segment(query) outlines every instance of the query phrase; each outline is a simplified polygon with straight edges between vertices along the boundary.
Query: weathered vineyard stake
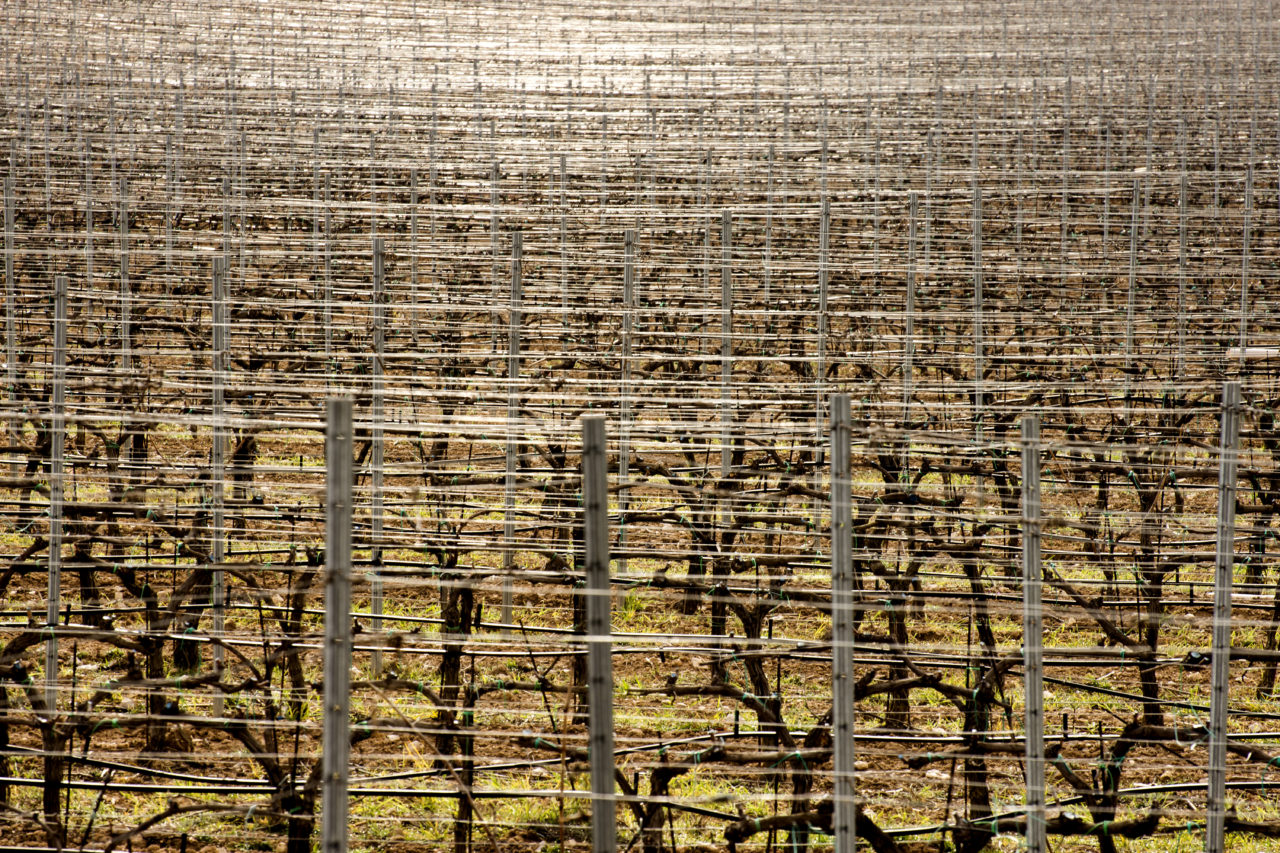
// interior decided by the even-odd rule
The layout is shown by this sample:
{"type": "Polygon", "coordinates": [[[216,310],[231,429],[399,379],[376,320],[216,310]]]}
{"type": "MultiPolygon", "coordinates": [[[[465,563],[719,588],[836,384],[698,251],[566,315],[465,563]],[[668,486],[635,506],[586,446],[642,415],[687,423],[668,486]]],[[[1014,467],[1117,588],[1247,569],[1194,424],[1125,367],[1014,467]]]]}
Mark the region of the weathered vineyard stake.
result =
{"type": "Polygon", "coordinates": [[[851,415],[849,395],[841,394],[831,398],[831,482],[832,510],[831,528],[832,582],[833,708],[832,712],[834,809],[833,824],[836,853],[854,853],[856,846],[856,814],[854,774],[855,744],[853,657],[854,630],[853,605],[851,488],[850,475],[851,415]]]}
{"type": "Polygon", "coordinates": [[[1042,687],[1043,667],[1040,463],[1040,424],[1038,415],[1025,415],[1022,422],[1022,479],[1023,523],[1022,547],[1024,684],[1025,704],[1026,802],[1027,813],[1026,848],[1029,853],[1046,853],[1045,794],[1044,716],[1042,687]]]}
{"type": "Polygon", "coordinates": [[[67,318],[67,276],[56,276],[54,292],[54,336],[51,409],[50,413],[49,526],[47,596],[47,624],[49,633],[46,643],[45,674],[45,703],[50,712],[56,708],[58,673],[58,644],[56,631],[61,603],[61,565],[63,502],[63,467],[65,440],[65,397],[67,318]]]}
{"type": "Polygon", "coordinates": [[[347,398],[331,398],[327,401],[326,424],[326,594],[322,778],[322,850],[326,853],[345,853],[348,845],[349,696],[351,648],[352,473],[352,401],[347,398]]]}
{"type": "Polygon", "coordinates": [[[611,596],[609,572],[607,463],[605,421],[601,415],[582,418],[583,443],[582,466],[587,626],[589,724],[589,755],[592,797],[592,848],[595,853],[613,853],[616,848],[616,804],[614,788],[613,733],[613,685],[611,651],[611,596]]]}
{"type": "Polygon", "coordinates": [[[1235,509],[1241,397],[1239,382],[1226,382],[1223,387],[1219,452],[1220,460],[1218,513],[1211,662],[1211,699],[1209,733],[1206,853],[1224,853],[1226,743],[1227,736],[1229,659],[1231,630],[1231,600],[1234,559],[1235,509]]]}
{"type": "MultiPolygon", "coordinates": [[[[225,595],[224,572],[226,534],[224,504],[224,480],[226,429],[224,406],[224,387],[228,347],[227,342],[226,276],[227,262],[226,257],[215,257],[212,262],[212,341],[211,366],[212,426],[210,465],[211,509],[210,558],[212,569],[211,591],[212,635],[215,640],[220,640],[224,632],[225,609],[225,595]]],[[[224,650],[220,642],[214,642],[212,652],[214,669],[222,666],[224,650]]],[[[215,716],[221,716],[223,711],[223,698],[220,691],[213,696],[213,711],[215,716]]]]}
{"type": "MultiPolygon", "coordinates": [[[[385,307],[384,239],[376,236],[373,240],[372,336],[373,340],[373,355],[371,369],[372,388],[370,438],[371,466],[370,476],[371,494],[371,539],[370,548],[371,578],[371,628],[376,637],[383,628],[384,592],[382,572],[383,549],[384,411],[385,307]]],[[[372,670],[375,678],[382,677],[382,650],[376,647],[372,654],[372,670]]]]}
{"type": "Polygon", "coordinates": [[[514,564],[514,498],[518,450],[520,354],[521,343],[522,267],[523,243],[522,232],[516,229],[512,235],[511,277],[508,350],[508,380],[506,462],[504,496],[503,573],[501,611],[501,620],[504,625],[511,625],[513,616],[513,585],[511,574],[514,564]]]}

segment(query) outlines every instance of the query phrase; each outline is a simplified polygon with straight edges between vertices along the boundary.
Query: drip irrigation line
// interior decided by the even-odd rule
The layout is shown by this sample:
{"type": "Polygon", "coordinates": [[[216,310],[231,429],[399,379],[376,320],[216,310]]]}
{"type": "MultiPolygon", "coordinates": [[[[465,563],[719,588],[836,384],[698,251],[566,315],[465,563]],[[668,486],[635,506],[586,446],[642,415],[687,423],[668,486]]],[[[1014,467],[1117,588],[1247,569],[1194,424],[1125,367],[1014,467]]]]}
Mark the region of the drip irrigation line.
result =
{"type": "MultiPolygon", "coordinates": [[[[1077,690],[1133,700],[1143,703],[1157,704],[1161,706],[1206,713],[1210,710],[1210,706],[1173,700],[1150,698],[1137,694],[1045,676],[1043,681],[1077,690]]],[[[1280,713],[1247,710],[1234,707],[1230,709],[1230,715],[1238,718],[1261,719],[1280,719],[1280,713]]]]}
{"type": "MultiPolygon", "coordinates": [[[[885,830],[886,834],[896,838],[936,834],[967,827],[979,828],[991,822],[1025,815],[1025,809],[1012,809],[1003,811],[991,817],[960,824],[943,823],[930,826],[907,827],[885,830]]],[[[1195,793],[1203,790],[1204,785],[1196,783],[1174,783],[1165,785],[1141,786],[1118,789],[1115,794],[1120,797],[1140,797],[1165,793],[1195,793]]],[[[1248,791],[1269,788],[1266,782],[1242,781],[1230,781],[1225,784],[1228,790],[1248,791]]],[[[1086,804],[1083,795],[1057,799],[1046,806],[1054,808],[1086,804]]],[[[1187,828],[1184,822],[1178,828],[1187,828]]]]}

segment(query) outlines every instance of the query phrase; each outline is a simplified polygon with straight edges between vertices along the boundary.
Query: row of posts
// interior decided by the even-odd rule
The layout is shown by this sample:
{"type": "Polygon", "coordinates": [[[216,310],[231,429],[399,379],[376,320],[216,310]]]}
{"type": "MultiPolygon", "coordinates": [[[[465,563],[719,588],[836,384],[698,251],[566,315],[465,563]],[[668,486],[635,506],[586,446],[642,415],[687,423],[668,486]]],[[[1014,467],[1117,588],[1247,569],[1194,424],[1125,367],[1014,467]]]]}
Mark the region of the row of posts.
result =
{"type": "MultiPolygon", "coordinates": [[[[324,773],[325,793],[324,850],[345,851],[347,685],[350,671],[351,481],[352,405],[347,399],[329,401],[326,446],[328,485],[326,547],[329,561],[326,594],[324,773]]],[[[596,850],[612,850],[614,807],[612,756],[612,683],[609,632],[609,580],[606,453],[603,417],[588,417],[583,422],[583,486],[588,602],[588,655],[591,759],[596,818],[593,822],[596,850]]],[[[851,422],[848,395],[832,398],[831,456],[834,784],[834,830],[837,850],[853,850],[857,842],[854,797],[853,617],[850,466],[851,422]]],[[[1224,384],[1221,415],[1219,496],[1211,670],[1211,702],[1206,851],[1221,853],[1224,844],[1225,772],[1235,495],[1240,405],[1239,383],[1224,384]]],[[[1042,631],[1040,539],[1039,418],[1028,414],[1022,423],[1023,505],[1024,657],[1028,851],[1039,853],[1046,849],[1042,682],[1042,631]]],[[[53,394],[51,416],[50,517],[46,662],[46,706],[56,707],[57,647],[56,629],[60,598],[67,305],[67,279],[55,279],[53,394]]],[[[214,265],[214,359],[222,359],[226,350],[223,270],[214,265]]],[[[221,549],[223,534],[215,499],[214,542],[214,611],[221,611],[221,549]]],[[[215,438],[222,429],[220,371],[215,364],[215,438]]],[[[215,440],[214,467],[220,467],[219,441],[215,440]]],[[[215,493],[222,479],[215,475],[215,493]]]]}
{"type": "MultiPolygon", "coordinates": [[[[327,556],[323,773],[323,851],[341,853],[347,851],[347,785],[349,742],[349,688],[352,657],[351,610],[352,542],[352,402],[344,397],[328,400],[326,436],[327,498],[326,551],[327,556]]],[[[582,418],[582,476],[587,614],[588,691],[593,851],[615,853],[617,832],[613,727],[613,688],[611,652],[607,443],[603,416],[582,418]]],[[[854,651],[851,461],[852,427],[849,395],[831,397],[831,511],[833,679],[833,834],[837,853],[853,853],[856,847],[854,651]]],[[[1024,416],[1021,435],[1022,469],[1024,714],[1026,773],[1026,849],[1031,853],[1047,853],[1044,743],[1040,456],[1040,416],[1024,416]]],[[[1212,649],[1212,697],[1209,739],[1207,853],[1224,852],[1225,777],[1235,496],[1241,397],[1238,382],[1224,384],[1219,450],[1220,475],[1212,649]]]]}
{"type": "MultiPolygon", "coordinates": [[[[352,404],[348,399],[333,399],[328,404],[326,442],[328,489],[326,552],[328,556],[325,667],[324,765],[325,793],[324,850],[345,851],[347,685],[350,673],[352,404]]],[[[612,749],[612,687],[609,609],[610,595],[606,469],[607,459],[603,417],[583,419],[583,487],[588,603],[588,684],[596,850],[612,850],[614,807],[612,749]]],[[[834,796],[833,825],[837,850],[855,848],[853,656],[854,641],[850,472],[851,420],[848,395],[831,398],[831,455],[834,796]]],[[[1223,386],[1220,444],[1219,495],[1211,669],[1211,700],[1206,851],[1221,853],[1224,844],[1225,772],[1235,499],[1240,410],[1240,383],[1230,381],[1223,386]]],[[[1039,416],[1027,415],[1022,423],[1024,648],[1027,804],[1027,848],[1032,853],[1045,852],[1045,799],[1040,528],[1039,416]]],[[[55,278],[51,427],[50,518],[46,660],[46,706],[56,708],[57,626],[60,597],[67,306],[67,278],[55,278]]],[[[225,267],[215,262],[213,277],[214,377],[214,535],[213,540],[215,633],[220,633],[223,598],[221,571],[224,527],[221,517],[222,411],[221,363],[226,353],[225,267]]],[[[374,619],[381,615],[381,591],[375,554],[374,619]]],[[[381,344],[381,300],[375,292],[375,343],[381,344]]],[[[381,395],[381,359],[375,365],[375,398],[381,395]]],[[[510,372],[518,372],[518,343],[513,339],[510,372]]],[[[375,248],[375,280],[381,280],[381,247],[375,248]]],[[[519,243],[517,239],[513,278],[519,282],[519,243]]],[[[513,324],[519,305],[518,289],[512,291],[513,324]]],[[[504,586],[504,612],[509,606],[510,586],[504,586]]]]}

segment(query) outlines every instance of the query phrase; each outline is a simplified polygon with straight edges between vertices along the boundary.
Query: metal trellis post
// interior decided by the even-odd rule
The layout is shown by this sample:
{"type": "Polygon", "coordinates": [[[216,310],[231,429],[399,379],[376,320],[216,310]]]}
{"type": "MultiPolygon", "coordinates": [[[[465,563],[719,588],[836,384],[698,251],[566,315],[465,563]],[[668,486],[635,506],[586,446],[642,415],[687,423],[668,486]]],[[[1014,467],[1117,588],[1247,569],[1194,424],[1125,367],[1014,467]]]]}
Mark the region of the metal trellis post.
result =
{"type": "Polygon", "coordinates": [[[850,397],[841,393],[831,398],[831,512],[833,685],[832,731],[834,754],[834,827],[836,853],[854,853],[856,846],[856,815],[854,770],[855,742],[853,655],[854,631],[853,604],[850,457],[851,429],[850,397]]]}
{"type": "MultiPolygon", "coordinates": [[[[225,615],[225,581],[223,569],[226,537],[224,495],[224,479],[226,432],[224,405],[224,387],[227,356],[226,257],[215,257],[212,262],[212,350],[211,355],[212,441],[210,458],[211,524],[210,560],[213,568],[211,583],[212,634],[216,640],[223,636],[225,615]]],[[[222,664],[225,651],[219,642],[215,642],[212,649],[213,665],[217,670],[222,664]]],[[[223,711],[223,697],[220,691],[213,696],[213,711],[215,716],[221,716],[223,711]]]]}
{"type": "Polygon", "coordinates": [[[616,848],[616,804],[614,787],[613,734],[613,687],[610,632],[611,597],[609,575],[607,464],[605,422],[601,415],[582,418],[583,438],[582,473],[585,536],[585,568],[587,588],[587,623],[589,726],[589,756],[592,792],[592,833],[594,853],[612,853],[616,848]]]}
{"type": "Polygon", "coordinates": [[[1234,548],[1236,482],[1241,396],[1239,382],[1226,382],[1223,387],[1222,397],[1218,515],[1211,660],[1211,698],[1209,736],[1206,853],[1224,853],[1226,737],[1227,733],[1229,660],[1231,629],[1231,601],[1234,548]]]}
{"type": "MultiPolygon", "coordinates": [[[[630,436],[632,415],[631,400],[632,345],[635,305],[634,278],[634,252],[636,232],[633,228],[624,231],[623,321],[621,347],[621,388],[618,480],[620,488],[618,495],[619,519],[618,548],[625,551],[626,545],[626,513],[629,503],[628,483],[630,460],[630,436]]],[[[625,558],[618,561],[619,574],[628,572],[625,558]]]]}
{"type": "Polygon", "coordinates": [[[326,853],[346,853],[348,841],[349,703],[351,657],[352,475],[352,401],[347,398],[330,398],[327,403],[326,436],[326,615],[325,619],[322,784],[322,850],[326,853]]]}
{"type": "MultiPolygon", "coordinates": [[[[371,496],[371,575],[370,579],[371,609],[371,629],[376,637],[383,629],[384,592],[382,572],[383,550],[384,404],[385,310],[384,262],[384,239],[376,236],[373,240],[373,268],[372,319],[373,355],[371,369],[372,390],[370,435],[371,447],[371,469],[370,474],[371,496]]],[[[375,648],[372,655],[372,668],[375,679],[381,677],[383,664],[381,648],[375,648]]]]}
{"type": "Polygon", "coordinates": [[[515,519],[514,495],[518,462],[519,428],[519,384],[521,361],[523,235],[521,231],[514,230],[512,236],[511,278],[509,318],[506,462],[504,497],[503,570],[501,613],[501,620],[504,625],[511,625],[513,618],[513,583],[515,519]]]}
{"type": "Polygon", "coordinates": [[[1040,422],[1038,415],[1025,415],[1022,422],[1022,479],[1023,524],[1022,543],[1023,596],[1023,636],[1025,709],[1026,799],[1027,819],[1026,844],[1028,853],[1042,853],[1046,850],[1043,679],[1042,569],[1041,563],[1040,422]]]}
{"type": "Polygon", "coordinates": [[[45,702],[51,714],[56,707],[58,671],[58,644],[56,632],[60,609],[63,496],[63,470],[65,439],[65,393],[67,326],[67,295],[68,281],[66,276],[56,276],[54,286],[54,339],[51,410],[50,417],[49,529],[47,595],[47,624],[49,632],[46,642],[45,679],[45,702]]]}
{"type": "MultiPolygon", "coordinates": [[[[16,296],[17,290],[15,276],[15,209],[14,182],[12,177],[6,177],[4,183],[4,211],[5,317],[5,356],[6,380],[10,405],[16,409],[17,391],[16,296]]],[[[15,417],[7,422],[14,441],[20,426],[20,421],[15,417]]],[[[13,458],[10,468],[11,475],[17,476],[18,462],[13,458]]],[[[91,226],[87,226],[87,239],[91,240],[91,226]]]]}
{"type": "Polygon", "coordinates": [[[733,361],[733,301],[732,278],[732,212],[725,209],[722,213],[721,232],[722,249],[721,294],[721,402],[720,408],[721,426],[721,465],[720,475],[723,479],[729,476],[732,458],[732,383],[733,361]]]}

